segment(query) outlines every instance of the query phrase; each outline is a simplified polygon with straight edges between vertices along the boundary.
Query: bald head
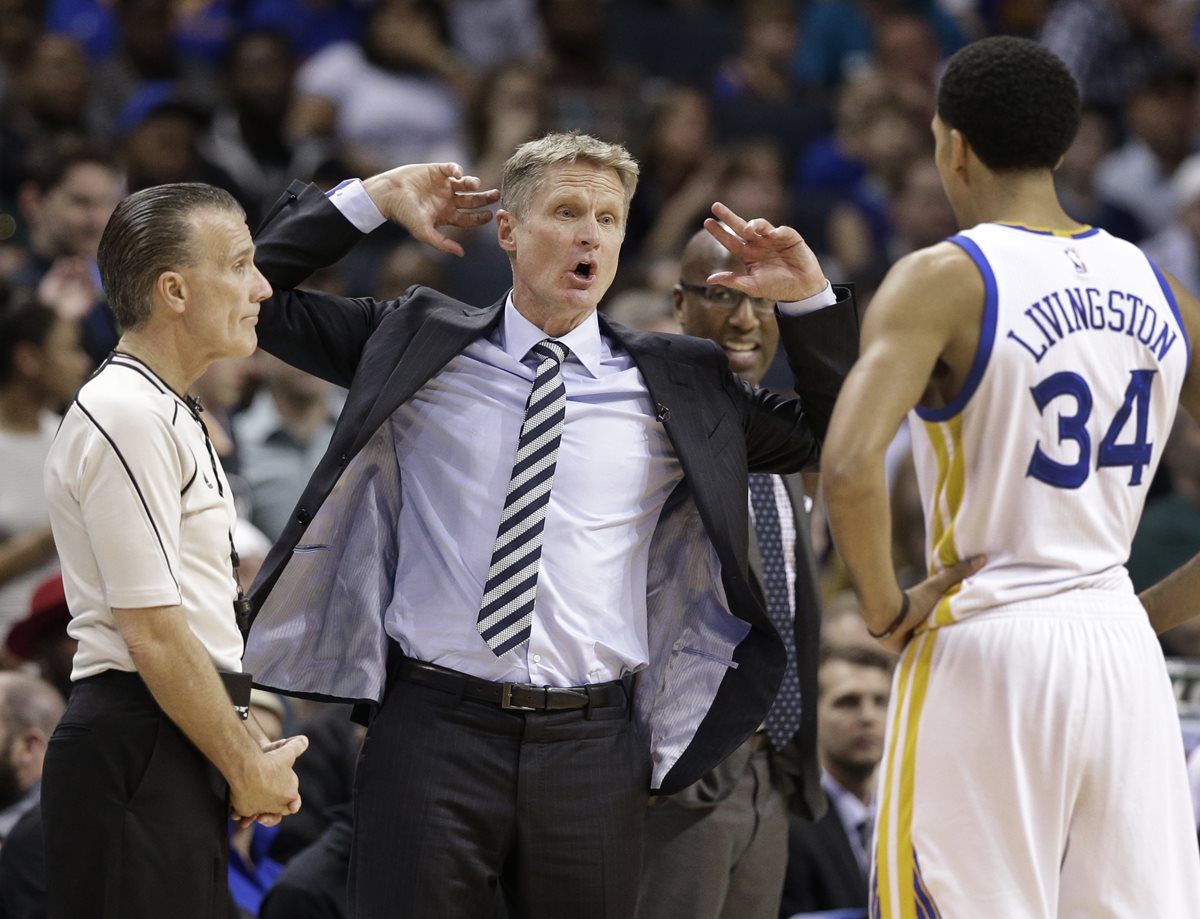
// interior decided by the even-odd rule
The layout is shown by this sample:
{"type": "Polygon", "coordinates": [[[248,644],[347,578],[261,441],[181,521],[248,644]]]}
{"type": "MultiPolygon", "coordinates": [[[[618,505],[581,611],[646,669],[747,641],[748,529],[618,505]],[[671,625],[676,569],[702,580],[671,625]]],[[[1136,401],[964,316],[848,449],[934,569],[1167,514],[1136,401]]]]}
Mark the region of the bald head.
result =
{"type": "Polygon", "coordinates": [[[727,288],[709,286],[706,279],[714,272],[729,271],[739,274],[745,273],[745,266],[705,229],[691,236],[681,255],[680,280],[672,292],[675,314],[686,334],[713,340],[725,351],[731,369],[744,381],[757,385],[766,373],[777,350],[779,334],[774,314],[774,302],[755,301],[727,288]]]}
{"type": "Polygon", "coordinates": [[[744,267],[740,261],[722,245],[707,230],[703,229],[693,234],[685,246],[680,259],[681,277],[687,282],[703,284],[708,275],[715,271],[721,270],[744,271],[744,267]]]}

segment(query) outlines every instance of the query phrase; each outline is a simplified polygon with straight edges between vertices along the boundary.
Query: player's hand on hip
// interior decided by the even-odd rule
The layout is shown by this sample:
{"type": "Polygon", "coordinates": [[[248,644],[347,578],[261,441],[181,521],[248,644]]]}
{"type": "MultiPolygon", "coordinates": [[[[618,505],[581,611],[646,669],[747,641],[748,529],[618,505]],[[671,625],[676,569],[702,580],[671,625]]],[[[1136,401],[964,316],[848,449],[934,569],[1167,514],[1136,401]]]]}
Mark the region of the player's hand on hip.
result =
{"type": "Polygon", "coordinates": [[[270,745],[260,753],[237,778],[230,778],[230,807],[235,819],[244,827],[256,819],[268,825],[278,821],[277,817],[297,812],[301,805],[298,780],[292,768],[296,759],[308,748],[308,739],[301,734],[270,745]]]}
{"type": "Polygon", "coordinates": [[[983,555],[963,560],[929,577],[906,591],[909,599],[909,611],[903,623],[887,638],[879,642],[883,647],[898,654],[912,637],[913,632],[930,614],[950,589],[982,568],[986,560],[983,555]]]}
{"type": "Polygon", "coordinates": [[[479,191],[480,179],[464,175],[462,167],[456,163],[414,164],[397,167],[365,180],[362,185],[385,218],[401,225],[415,238],[441,251],[461,256],[465,253],[460,244],[442,233],[438,228],[448,226],[467,228],[482,226],[492,219],[492,212],[486,208],[499,199],[499,190],[479,191]]]}
{"type": "Polygon", "coordinates": [[[707,282],[739,290],[751,296],[783,301],[801,300],[821,292],[828,282],[814,253],[796,230],[787,226],[776,227],[762,217],[747,221],[718,201],[711,206],[715,218],[706,219],[705,226],[709,233],[738,259],[746,268],[745,274],[728,271],[716,272],[708,277],[707,282]]]}

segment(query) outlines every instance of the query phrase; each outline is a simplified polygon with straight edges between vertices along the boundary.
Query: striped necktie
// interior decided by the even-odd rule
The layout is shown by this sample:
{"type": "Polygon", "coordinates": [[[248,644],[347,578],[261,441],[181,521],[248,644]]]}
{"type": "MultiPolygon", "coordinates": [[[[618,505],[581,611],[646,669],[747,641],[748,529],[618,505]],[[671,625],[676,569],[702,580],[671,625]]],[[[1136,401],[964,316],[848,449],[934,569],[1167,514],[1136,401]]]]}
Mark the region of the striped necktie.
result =
{"type": "Polygon", "coordinates": [[[544,526],[565,417],[566,395],[560,367],[570,350],[556,339],[544,339],[530,350],[539,360],[522,423],[517,450],[476,624],[479,632],[496,656],[500,656],[529,640],[538,577],[544,526]]]}
{"type": "Polygon", "coordinates": [[[763,563],[763,590],[767,603],[768,616],[783,641],[787,654],[787,665],[778,694],[765,720],[765,727],[774,750],[782,750],[800,727],[802,704],[794,632],[794,620],[788,595],[794,588],[789,585],[783,552],[782,527],[776,496],[774,477],[766,474],[752,474],[748,477],[754,527],[763,563]]]}

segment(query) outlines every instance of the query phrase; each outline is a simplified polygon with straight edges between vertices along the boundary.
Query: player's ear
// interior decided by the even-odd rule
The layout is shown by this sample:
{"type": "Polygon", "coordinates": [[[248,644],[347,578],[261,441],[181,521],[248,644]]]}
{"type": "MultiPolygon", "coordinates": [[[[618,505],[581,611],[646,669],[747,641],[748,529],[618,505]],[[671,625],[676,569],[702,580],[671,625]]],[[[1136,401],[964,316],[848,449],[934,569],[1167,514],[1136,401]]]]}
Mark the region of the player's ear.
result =
{"type": "Polygon", "coordinates": [[[954,171],[961,172],[966,168],[968,160],[973,154],[966,138],[959,130],[952,128],[949,133],[950,151],[950,165],[954,171]]]}

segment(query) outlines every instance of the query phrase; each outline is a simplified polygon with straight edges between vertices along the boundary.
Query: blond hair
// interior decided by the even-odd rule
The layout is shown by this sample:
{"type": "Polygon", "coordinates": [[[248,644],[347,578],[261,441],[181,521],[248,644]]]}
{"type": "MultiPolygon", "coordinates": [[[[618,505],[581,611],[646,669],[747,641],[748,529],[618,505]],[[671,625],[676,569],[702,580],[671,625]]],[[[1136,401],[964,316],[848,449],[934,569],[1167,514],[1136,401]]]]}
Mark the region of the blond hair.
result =
{"type": "Polygon", "coordinates": [[[616,171],[623,187],[626,214],[635,191],[640,170],[637,162],[623,146],[602,141],[592,136],[574,131],[569,133],[553,133],[520,145],[504,164],[501,179],[501,201],[503,207],[518,217],[524,217],[541,186],[545,171],[550,166],[561,164],[587,163],[595,166],[611,168],[616,171]]]}

